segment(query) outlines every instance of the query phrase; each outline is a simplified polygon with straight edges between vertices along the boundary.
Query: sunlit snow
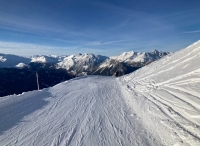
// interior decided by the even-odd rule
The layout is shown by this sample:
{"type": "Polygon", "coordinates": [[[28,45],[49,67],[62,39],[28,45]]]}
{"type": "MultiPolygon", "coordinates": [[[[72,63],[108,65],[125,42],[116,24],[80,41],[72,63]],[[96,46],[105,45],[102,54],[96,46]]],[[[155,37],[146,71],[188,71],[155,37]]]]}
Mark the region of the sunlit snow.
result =
{"type": "Polygon", "coordinates": [[[146,146],[144,145],[159,146],[165,145],[186,146],[190,145],[195,146],[200,145],[200,67],[198,63],[200,62],[200,40],[187,48],[163,58],[128,75],[119,78],[95,76],[88,76],[76,78],[59,84],[53,87],[38,91],[27,92],[21,95],[14,95],[0,98],[0,145],[33,145],[37,146],[48,145],[56,146],[75,145],[83,145],[87,146],[92,145],[111,145],[116,146],[120,145],[129,146],[146,146]]]}

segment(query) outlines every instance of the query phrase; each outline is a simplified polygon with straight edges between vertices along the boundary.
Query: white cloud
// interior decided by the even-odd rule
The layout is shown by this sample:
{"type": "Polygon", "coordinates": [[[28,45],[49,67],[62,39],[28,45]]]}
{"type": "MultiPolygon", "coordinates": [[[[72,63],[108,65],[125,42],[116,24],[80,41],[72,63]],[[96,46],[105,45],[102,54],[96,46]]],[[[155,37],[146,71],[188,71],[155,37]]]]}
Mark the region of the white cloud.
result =
{"type": "Polygon", "coordinates": [[[189,31],[181,33],[179,34],[189,34],[196,33],[200,33],[200,30],[197,30],[193,31],[189,31]]]}

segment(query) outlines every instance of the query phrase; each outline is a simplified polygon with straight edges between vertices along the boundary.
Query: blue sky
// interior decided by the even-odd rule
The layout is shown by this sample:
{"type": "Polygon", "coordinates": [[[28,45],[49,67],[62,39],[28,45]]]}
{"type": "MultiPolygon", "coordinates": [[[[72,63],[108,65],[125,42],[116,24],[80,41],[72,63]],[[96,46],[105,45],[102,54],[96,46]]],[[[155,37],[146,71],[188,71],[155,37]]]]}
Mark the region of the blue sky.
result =
{"type": "Polygon", "coordinates": [[[151,51],[155,49],[165,51],[176,51],[186,47],[192,43],[200,39],[200,1],[198,0],[141,0],[0,0],[0,53],[15,54],[22,55],[47,54],[66,55],[80,53],[91,53],[104,55],[108,56],[117,55],[131,50],[140,52],[147,51],[151,51]]]}

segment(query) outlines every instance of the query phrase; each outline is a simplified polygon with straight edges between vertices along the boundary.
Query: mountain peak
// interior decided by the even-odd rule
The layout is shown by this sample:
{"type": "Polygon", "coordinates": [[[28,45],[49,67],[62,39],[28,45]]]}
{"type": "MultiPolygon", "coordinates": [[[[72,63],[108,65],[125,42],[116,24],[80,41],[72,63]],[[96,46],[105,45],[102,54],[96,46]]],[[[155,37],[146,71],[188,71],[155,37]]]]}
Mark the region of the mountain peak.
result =
{"type": "Polygon", "coordinates": [[[152,52],[153,53],[159,53],[161,51],[156,50],[155,48],[152,52]]]}

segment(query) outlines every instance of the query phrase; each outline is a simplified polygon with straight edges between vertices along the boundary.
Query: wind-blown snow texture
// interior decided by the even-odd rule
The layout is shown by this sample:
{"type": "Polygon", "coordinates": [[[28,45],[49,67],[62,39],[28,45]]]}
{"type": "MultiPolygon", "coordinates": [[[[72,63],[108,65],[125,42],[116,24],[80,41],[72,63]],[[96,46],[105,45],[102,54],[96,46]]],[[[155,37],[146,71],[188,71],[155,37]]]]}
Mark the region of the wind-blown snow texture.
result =
{"type": "Polygon", "coordinates": [[[111,145],[115,146],[122,145],[128,146],[129,145],[148,145],[157,146],[167,145],[186,146],[191,145],[195,146],[200,145],[200,67],[197,63],[200,63],[200,41],[185,49],[173,54],[142,68],[134,73],[119,78],[94,76],[87,76],[70,80],[70,81],[61,83],[51,88],[48,88],[41,91],[34,91],[25,93],[21,95],[16,95],[0,98],[0,145],[50,145],[54,146],[63,145],[111,145]]]}

